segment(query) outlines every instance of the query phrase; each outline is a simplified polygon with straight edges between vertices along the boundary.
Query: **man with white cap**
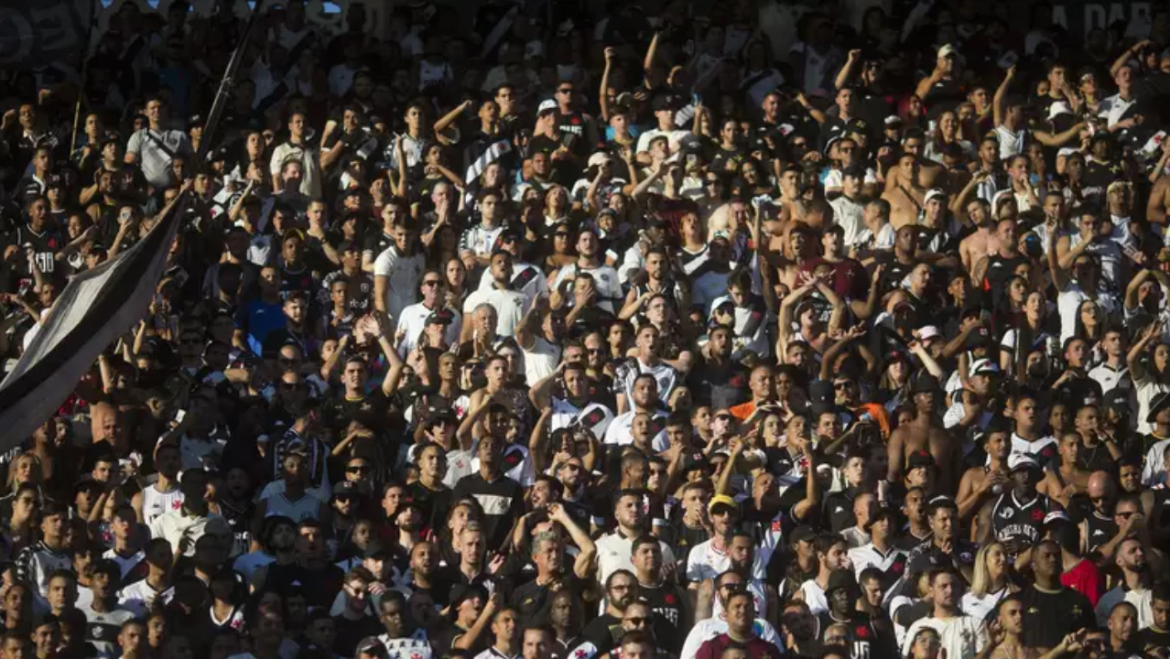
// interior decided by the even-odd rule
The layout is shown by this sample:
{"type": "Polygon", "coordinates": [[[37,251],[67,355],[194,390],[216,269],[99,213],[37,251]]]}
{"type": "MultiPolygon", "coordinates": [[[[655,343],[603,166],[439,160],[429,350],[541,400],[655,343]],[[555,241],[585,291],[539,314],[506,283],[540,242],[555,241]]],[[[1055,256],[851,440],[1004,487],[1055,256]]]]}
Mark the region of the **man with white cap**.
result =
{"type": "Polygon", "coordinates": [[[1043,471],[1036,459],[1027,454],[1017,453],[1009,457],[1008,464],[1013,482],[1013,487],[985,505],[980,514],[979,526],[981,534],[980,545],[995,539],[1004,543],[1011,554],[1034,544],[1040,540],[1044,519],[1049,512],[1063,509],[1060,504],[1037,492],[1036,487],[1043,476],[1043,471]]]}

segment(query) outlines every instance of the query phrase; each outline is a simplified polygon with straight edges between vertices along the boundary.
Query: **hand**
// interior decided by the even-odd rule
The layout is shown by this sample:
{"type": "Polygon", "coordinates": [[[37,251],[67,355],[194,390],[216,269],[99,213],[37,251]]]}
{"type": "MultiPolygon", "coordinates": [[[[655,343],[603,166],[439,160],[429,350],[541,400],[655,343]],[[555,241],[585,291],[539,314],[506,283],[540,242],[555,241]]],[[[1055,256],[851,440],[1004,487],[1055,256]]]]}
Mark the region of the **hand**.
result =
{"type": "Polygon", "coordinates": [[[548,506],[546,511],[550,520],[563,523],[566,518],[566,513],[562,505],[558,503],[553,503],[548,506]]]}
{"type": "Polygon", "coordinates": [[[488,565],[488,572],[491,574],[497,574],[504,564],[506,559],[504,555],[499,553],[493,553],[492,557],[488,565]]]}
{"type": "Polygon", "coordinates": [[[1011,81],[1016,76],[1017,70],[1017,65],[1013,64],[1007,69],[1006,78],[1011,81]]]}
{"type": "Polygon", "coordinates": [[[1119,121],[1113,125],[1114,130],[1120,130],[1132,128],[1137,122],[1134,118],[1130,118],[1119,121]]]}
{"type": "Polygon", "coordinates": [[[489,597],[484,609],[484,614],[490,615],[499,609],[502,604],[502,600],[498,592],[493,592],[489,597]]]}
{"type": "Polygon", "coordinates": [[[604,50],[605,61],[607,65],[611,64],[616,57],[616,49],[613,47],[606,47],[604,50]]]}
{"type": "Polygon", "coordinates": [[[18,119],[18,113],[16,109],[10,109],[3,114],[2,120],[0,120],[0,129],[8,129],[18,119]]]}
{"type": "Polygon", "coordinates": [[[852,63],[857,61],[861,58],[862,54],[862,49],[853,49],[848,52],[848,62],[852,63]]]}

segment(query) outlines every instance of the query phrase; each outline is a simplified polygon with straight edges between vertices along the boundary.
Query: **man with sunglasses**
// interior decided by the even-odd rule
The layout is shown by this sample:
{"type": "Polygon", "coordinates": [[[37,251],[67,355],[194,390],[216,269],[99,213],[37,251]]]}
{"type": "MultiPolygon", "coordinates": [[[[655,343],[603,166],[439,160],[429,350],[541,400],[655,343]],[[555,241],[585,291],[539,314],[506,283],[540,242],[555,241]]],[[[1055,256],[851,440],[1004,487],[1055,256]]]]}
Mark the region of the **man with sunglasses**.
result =
{"type": "MultiPolygon", "coordinates": [[[[744,577],[737,572],[727,571],[716,577],[713,583],[714,598],[722,609],[721,613],[697,621],[689,632],[678,659],[695,659],[701,647],[708,641],[726,633],[729,629],[728,612],[728,604],[732,596],[738,593],[743,595],[751,604],[754,617],[754,599],[746,587],[744,577]]],[[[770,622],[762,618],[754,618],[750,624],[756,635],[779,651],[783,651],[783,642],[770,622]]]]}
{"type": "Polygon", "coordinates": [[[780,647],[758,636],[758,621],[755,616],[755,606],[752,594],[742,590],[735,590],[727,595],[725,605],[726,611],[725,616],[727,630],[703,642],[695,653],[695,659],[719,659],[727,647],[733,644],[743,646],[748,659],[779,659],[781,652],[780,647]]]}

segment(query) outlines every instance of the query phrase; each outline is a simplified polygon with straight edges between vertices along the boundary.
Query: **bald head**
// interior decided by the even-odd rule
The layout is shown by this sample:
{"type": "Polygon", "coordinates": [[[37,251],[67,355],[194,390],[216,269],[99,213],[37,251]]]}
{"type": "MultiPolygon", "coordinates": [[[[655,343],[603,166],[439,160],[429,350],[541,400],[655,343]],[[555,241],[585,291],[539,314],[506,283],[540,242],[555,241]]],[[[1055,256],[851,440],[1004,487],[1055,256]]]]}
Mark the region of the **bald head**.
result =
{"type": "Polygon", "coordinates": [[[118,415],[118,411],[116,407],[107,402],[100,402],[91,406],[90,412],[91,422],[91,432],[93,442],[108,441],[112,443],[115,439],[118,415]]]}
{"type": "Polygon", "coordinates": [[[1095,498],[1108,497],[1112,490],[1112,478],[1106,471],[1096,471],[1091,474],[1088,481],[1087,491],[1090,498],[1095,498]]]}

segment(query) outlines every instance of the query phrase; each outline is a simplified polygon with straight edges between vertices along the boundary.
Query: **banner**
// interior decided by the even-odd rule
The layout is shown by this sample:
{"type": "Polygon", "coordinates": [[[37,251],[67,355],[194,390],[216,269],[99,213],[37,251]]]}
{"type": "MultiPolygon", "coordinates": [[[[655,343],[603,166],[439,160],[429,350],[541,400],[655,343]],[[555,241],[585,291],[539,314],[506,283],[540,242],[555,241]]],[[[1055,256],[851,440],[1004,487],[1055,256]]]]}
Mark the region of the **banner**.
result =
{"type": "Polygon", "coordinates": [[[77,62],[78,55],[86,49],[86,37],[96,0],[0,0],[0,68],[24,69],[41,67],[56,61],[77,62]]]}
{"type": "Polygon", "coordinates": [[[1126,36],[1133,38],[1146,38],[1152,19],[1153,2],[1138,0],[1055,0],[1052,5],[1053,22],[1065,28],[1070,38],[1077,42],[1084,39],[1090,30],[1097,28],[1105,28],[1120,21],[1126,25],[1126,36]]]}

